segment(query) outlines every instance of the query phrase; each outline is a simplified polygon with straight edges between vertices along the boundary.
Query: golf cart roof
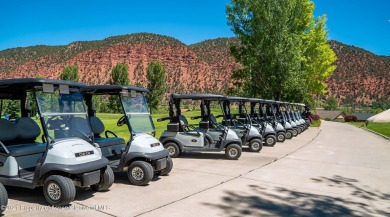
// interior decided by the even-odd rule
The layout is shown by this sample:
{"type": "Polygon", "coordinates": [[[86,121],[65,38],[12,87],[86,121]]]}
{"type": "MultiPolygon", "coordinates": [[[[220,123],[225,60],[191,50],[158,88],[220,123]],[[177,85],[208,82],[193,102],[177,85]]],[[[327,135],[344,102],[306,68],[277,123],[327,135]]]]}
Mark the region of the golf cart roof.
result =
{"type": "Polygon", "coordinates": [[[172,98],[175,99],[185,99],[202,100],[212,99],[216,100],[224,98],[222,95],[208,94],[172,94],[172,98]]]}
{"type": "Polygon", "coordinates": [[[91,92],[94,94],[116,94],[122,92],[122,90],[131,90],[139,92],[149,92],[149,90],[145,88],[133,86],[117,85],[92,85],[90,86],[84,86],[86,87],[82,88],[83,92],[91,92]]]}
{"type": "Polygon", "coordinates": [[[227,96],[222,99],[220,100],[225,101],[229,101],[234,102],[243,101],[248,102],[250,101],[249,98],[240,97],[234,96],[227,96]]]}
{"type": "Polygon", "coordinates": [[[249,102],[262,103],[274,103],[277,101],[264,99],[256,98],[249,98],[249,102]]]}
{"type": "Polygon", "coordinates": [[[44,84],[62,85],[66,85],[73,88],[78,88],[85,87],[84,83],[75,82],[62,80],[47,79],[33,78],[19,78],[17,79],[10,79],[0,80],[0,98],[17,98],[24,94],[26,91],[34,89],[36,86],[40,86],[44,84]]]}

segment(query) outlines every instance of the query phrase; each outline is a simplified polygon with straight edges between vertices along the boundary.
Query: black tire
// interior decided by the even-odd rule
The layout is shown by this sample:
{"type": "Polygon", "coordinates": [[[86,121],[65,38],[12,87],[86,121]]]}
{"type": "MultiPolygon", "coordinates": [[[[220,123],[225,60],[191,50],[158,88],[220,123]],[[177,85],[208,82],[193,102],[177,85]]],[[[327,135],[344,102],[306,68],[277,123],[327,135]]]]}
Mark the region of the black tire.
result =
{"type": "Polygon", "coordinates": [[[69,178],[63,176],[57,175],[51,175],[45,180],[43,188],[45,198],[48,203],[53,206],[62,206],[67,205],[73,201],[75,197],[76,194],[76,190],[73,181],[69,178]]]}
{"type": "Polygon", "coordinates": [[[8,195],[6,190],[4,186],[0,182],[0,214],[4,212],[5,211],[8,204],[8,195]]]}
{"type": "Polygon", "coordinates": [[[249,143],[249,148],[251,152],[260,152],[263,146],[262,141],[258,139],[252,139],[249,143]]]}
{"type": "Polygon", "coordinates": [[[229,146],[225,148],[225,155],[227,159],[232,160],[236,160],[241,156],[242,150],[241,146],[240,146],[236,144],[230,144],[229,146]]]}
{"type": "Polygon", "coordinates": [[[298,134],[301,134],[302,130],[301,131],[301,127],[297,127],[297,130],[298,134]]]}
{"type": "Polygon", "coordinates": [[[177,144],[173,142],[169,142],[165,144],[164,143],[164,148],[168,150],[169,154],[170,157],[173,158],[177,157],[180,153],[180,150],[177,144]]]}
{"type": "Polygon", "coordinates": [[[292,133],[293,131],[293,135],[295,138],[298,134],[298,133],[297,129],[293,129],[292,133]]]}
{"type": "Polygon", "coordinates": [[[106,191],[111,187],[114,182],[114,173],[110,166],[107,166],[107,167],[104,172],[101,172],[100,181],[99,183],[89,186],[95,191],[106,191]]]}
{"type": "Polygon", "coordinates": [[[293,134],[292,130],[287,130],[286,133],[286,139],[292,139],[293,135],[293,134]]]}
{"type": "Polygon", "coordinates": [[[148,162],[142,161],[134,161],[129,165],[127,173],[128,177],[128,178],[132,184],[140,186],[148,184],[152,179],[154,174],[154,171],[152,166],[148,162]]]}
{"type": "Polygon", "coordinates": [[[277,140],[276,136],[272,135],[269,135],[265,137],[265,145],[270,146],[274,146],[276,144],[277,140]]]}
{"type": "Polygon", "coordinates": [[[283,143],[286,139],[286,133],[282,132],[278,132],[280,133],[277,133],[277,142],[279,142],[283,143]]]}
{"type": "Polygon", "coordinates": [[[166,168],[165,168],[162,170],[157,172],[157,174],[163,176],[168,175],[171,171],[173,167],[173,163],[172,158],[168,156],[167,159],[167,163],[166,168]]]}

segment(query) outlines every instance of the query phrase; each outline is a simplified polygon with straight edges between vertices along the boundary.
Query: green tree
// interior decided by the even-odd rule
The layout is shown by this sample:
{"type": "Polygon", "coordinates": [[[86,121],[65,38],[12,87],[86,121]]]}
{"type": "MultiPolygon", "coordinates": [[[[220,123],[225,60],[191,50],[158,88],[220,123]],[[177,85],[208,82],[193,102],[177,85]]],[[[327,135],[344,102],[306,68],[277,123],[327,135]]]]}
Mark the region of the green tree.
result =
{"type": "Polygon", "coordinates": [[[326,27],[325,23],[327,18],[323,16],[312,20],[311,25],[309,29],[305,34],[303,40],[302,49],[303,53],[302,64],[302,76],[303,80],[300,85],[303,89],[300,93],[303,100],[307,102],[313,100],[313,95],[319,95],[324,94],[327,86],[324,81],[333,73],[336,68],[334,64],[336,60],[336,56],[334,52],[328,43],[326,27]]]}
{"type": "Polygon", "coordinates": [[[338,108],[338,103],[336,99],[332,96],[330,96],[327,101],[326,105],[324,106],[325,110],[337,110],[338,108]]]}
{"type": "MultiPolygon", "coordinates": [[[[126,64],[122,63],[117,63],[113,68],[111,74],[110,84],[113,85],[129,85],[130,82],[128,74],[128,67],[126,64]]],[[[121,111],[122,109],[118,96],[111,96],[109,99],[109,106],[108,106],[112,111],[117,113],[121,111]]]]}
{"type": "MultiPolygon", "coordinates": [[[[324,22],[319,21],[313,17],[314,4],[308,0],[231,0],[231,5],[227,5],[226,9],[228,22],[234,32],[238,37],[241,43],[231,46],[231,53],[242,66],[240,70],[234,72],[232,77],[236,88],[233,92],[252,97],[256,97],[273,98],[277,100],[282,99],[292,101],[303,100],[306,96],[314,93],[317,88],[323,90],[323,87],[317,87],[316,84],[324,84],[322,82],[326,76],[324,70],[315,71],[319,76],[314,74],[312,62],[318,55],[322,54],[321,47],[314,40],[308,39],[316,33],[324,33],[324,22]],[[310,85],[305,83],[309,79],[315,79],[310,85]],[[306,65],[310,65],[310,70],[306,69],[306,65]],[[314,49],[316,52],[310,52],[314,49]],[[317,27],[316,31],[312,30],[317,27]]],[[[328,75],[333,69],[325,69],[328,75]]],[[[324,61],[323,57],[318,61],[324,61]]],[[[327,62],[334,63],[331,60],[327,62]]],[[[321,38],[320,35],[316,38],[321,38]]]]}
{"type": "Polygon", "coordinates": [[[71,81],[78,82],[79,78],[78,70],[78,66],[70,65],[71,66],[66,66],[63,70],[61,75],[61,79],[63,80],[67,80],[71,81]]]}
{"type": "Polygon", "coordinates": [[[20,117],[20,111],[21,107],[20,102],[19,100],[3,100],[3,115],[8,114],[8,115],[10,119],[14,119],[20,117]]]}
{"type": "Polygon", "coordinates": [[[147,87],[150,91],[147,98],[149,106],[150,106],[151,110],[156,110],[162,99],[167,87],[166,82],[165,68],[160,62],[156,61],[153,61],[148,64],[147,69],[147,77],[148,83],[147,87]]]}
{"type": "Polygon", "coordinates": [[[128,74],[128,67],[126,64],[122,63],[117,63],[113,68],[111,73],[111,77],[110,84],[115,85],[129,85],[130,82],[128,74]]]}

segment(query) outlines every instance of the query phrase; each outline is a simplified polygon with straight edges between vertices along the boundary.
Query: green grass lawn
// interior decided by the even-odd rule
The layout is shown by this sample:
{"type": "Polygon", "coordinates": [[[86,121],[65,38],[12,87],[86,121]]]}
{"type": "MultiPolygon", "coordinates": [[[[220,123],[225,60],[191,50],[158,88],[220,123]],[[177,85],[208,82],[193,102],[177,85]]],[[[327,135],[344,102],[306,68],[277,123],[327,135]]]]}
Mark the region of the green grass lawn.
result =
{"type": "Polygon", "coordinates": [[[310,125],[310,127],[320,127],[321,123],[321,120],[317,120],[319,121],[313,121],[310,125]]]}
{"type": "MultiPolygon", "coordinates": [[[[106,130],[108,130],[113,131],[118,137],[125,138],[127,141],[130,137],[130,135],[128,129],[126,125],[119,127],[116,124],[118,120],[122,115],[123,114],[116,114],[98,113],[97,116],[101,119],[105,126],[106,130]]],[[[160,122],[156,122],[158,118],[169,117],[169,115],[167,114],[152,114],[152,118],[155,126],[156,132],[156,136],[154,136],[158,139],[164,130],[166,130],[169,120],[160,122]]],[[[191,120],[190,118],[196,116],[200,116],[200,110],[196,110],[192,111],[182,112],[182,116],[183,114],[187,119],[189,123],[189,124],[198,125],[200,121],[200,119],[195,120],[191,120]]],[[[218,115],[222,113],[218,110],[212,111],[213,115],[218,115]]],[[[222,121],[222,118],[219,118],[218,121],[222,121]]]]}
{"type": "Polygon", "coordinates": [[[390,123],[370,123],[366,126],[364,122],[349,122],[347,123],[358,127],[369,129],[386,136],[389,137],[390,137],[390,123]]]}

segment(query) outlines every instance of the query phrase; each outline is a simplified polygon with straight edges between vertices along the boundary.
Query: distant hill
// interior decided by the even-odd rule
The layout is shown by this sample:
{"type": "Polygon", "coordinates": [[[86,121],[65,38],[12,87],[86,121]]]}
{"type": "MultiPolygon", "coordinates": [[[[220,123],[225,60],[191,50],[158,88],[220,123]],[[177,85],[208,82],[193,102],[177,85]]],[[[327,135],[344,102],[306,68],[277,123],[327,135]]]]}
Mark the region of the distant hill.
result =
{"type": "Polygon", "coordinates": [[[330,41],[330,45],[336,54],[338,59],[336,63],[337,68],[333,75],[327,80],[328,88],[328,96],[332,95],[339,101],[346,105],[359,104],[370,105],[374,102],[384,102],[389,105],[390,101],[390,56],[379,56],[363,49],[348,45],[335,41],[330,41]]]}
{"type": "MultiPolygon", "coordinates": [[[[231,84],[231,73],[240,67],[230,54],[229,48],[231,44],[238,43],[237,38],[221,38],[208,40],[188,46],[178,40],[171,37],[146,33],[134,34],[110,37],[103,40],[89,41],[77,41],[64,46],[46,46],[42,45],[23,48],[17,48],[0,51],[0,78],[33,77],[59,78],[63,68],[68,65],[78,65],[81,81],[90,84],[97,84],[108,83],[112,67],[117,63],[125,63],[129,65],[129,76],[132,84],[146,86],[146,65],[153,60],[160,60],[167,68],[168,93],[210,92],[217,93],[224,93],[231,84]]],[[[369,105],[373,102],[385,102],[390,103],[390,56],[378,56],[365,50],[330,40],[330,44],[338,56],[336,71],[328,81],[328,95],[332,95],[343,104],[349,104],[356,103],[369,105]]]]}

